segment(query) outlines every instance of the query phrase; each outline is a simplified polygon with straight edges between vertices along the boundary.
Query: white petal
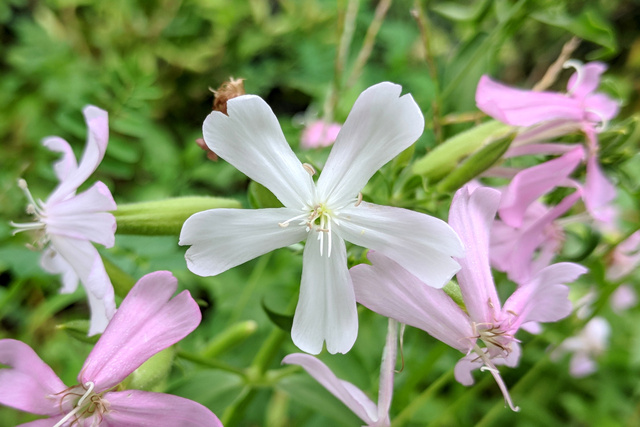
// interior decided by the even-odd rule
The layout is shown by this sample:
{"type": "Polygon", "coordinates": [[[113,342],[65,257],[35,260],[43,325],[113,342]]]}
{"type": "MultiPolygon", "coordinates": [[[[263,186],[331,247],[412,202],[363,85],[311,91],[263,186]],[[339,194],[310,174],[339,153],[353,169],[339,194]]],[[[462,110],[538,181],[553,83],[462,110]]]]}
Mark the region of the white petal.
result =
{"type": "Polygon", "coordinates": [[[54,163],[53,168],[59,181],[64,181],[66,178],[77,170],[77,161],[75,155],[68,142],[59,137],[47,137],[41,143],[50,150],[56,152],[62,153],[62,157],[54,163]]]}
{"type": "Polygon", "coordinates": [[[325,201],[340,205],[356,197],[371,177],[378,169],[416,141],[424,131],[424,118],[418,106],[409,94],[400,97],[401,86],[384,81],[367,89],[359,96],[338,136],[318,182],[318,192],[325,201]]]}
{"type": "MultiPolygon", "coordinates": [[[[108,113],[94,106],[88,106],[82,109],[88,129],[87,142],[79,165],[72,170],[73,163],[68,160],[63,158],[62,163],[58,163],[54,166],[57,176],[64,176],[64,179],[48,199],[47,202],[56,202],[64,199],[75,192],[80,185],[95,171],[105,154],[108,142],[108,113]],[[62,168],[69,168],[64,172],[62,168]]],[[[60,147],[55,142],[52,146],[52,139],[48,138],[43,141],[46,146],[56,151],[60,151],[60,147]]],[[[65,157],[68,155],[64,149],[65,157]]]]}
{"type": "Polygon", "coordinates": [[[349,382],[339,379],[335,375],[323,362],[311,355],[299,353],[287,355],[281,363],[299,365],[320,384],[349,408],[355,414],[369,426],[377,421],[377,409],[375,404],[358,388],[349,382]]]}
{"type": "Polygon", "coordinates": [[[358,245],[378,251],[399,264],[427,285],[438,288],[444,286],[459,269],[459,265],[451,256],[464,257],[462,245],[457,235],[448,224],[441,220],[428,215],[404,209],[371,204],[363,202],[358,206],[350,206],[340,210],[339,225],[334,229],[343,239],[358,245]]]}
{"type": "Polygon", "coordinates": [[[57,274],[61,275],[62,287],[59,293],[66,294],[73,293],[77,288],[79,282],[79,278],[72,266],[55,250],[50,246],[44,250],[40,260],[40,266],[47,272],[51,274],[57,274]]]}
{"type": "Polygon", "coordinates": [[[92,311],[92,321],[95,315],[96,321],[100,320],[100,323],[95,325],[91,324],[90,331],[94,333],[101,332],[100,328],[106,325],[101,320],[105,315],[109,320],[115,312],[114,290],[103,264],[100,256],[93,244],[85,240],[80,240],[61,236],[53,235],[51,238],[51,243],[53,247],[75,271],[86,290],[87,294],[91,294],[96,300],[90,302],[92,310],[95,308],[101,311],[94,314],[92,311]]]}
{"type": "Polygon", "coordinates": [[[189,270],[201,276],[213,276],[270,251],[299,242],[306,237],[305,226],[300,226],[297,221],[292,221],[286,228],[278,225],[300,214],[302,211],[286,208],[249,210],[235,209],[213,209],[197,213],[188,218],[181,231],[179,245],[191,245],[185,256],[189,270]]]}
{"type": "Polygon", "coordinates": [[[331,255],[320,255],[320,243],[315,238],[316,232],[310,232],[304,251],[301,290],[293,321],[292,334],[293,342],[303,351],[314,354],[320,353],[324,340],[330,353],[346,353],[352,348],[357,336],[358,322],[355,297],[352,283],[347,268],[346,248],[343,240],[335,234],[331,239],[331,255]]]}
{"type": "Polygon", "coordinates": [[[228,116],[220,112],[214,111],[204,120],[203,133],[205,142],[212,151],[252,179],[266,186],[287,207],[298,208],[310,203],[314,193],[314,186],[311,178],[286,141],[276,117],[264,100],[254,95],[245,95],[229,100],[227,106],[228,116]]]}

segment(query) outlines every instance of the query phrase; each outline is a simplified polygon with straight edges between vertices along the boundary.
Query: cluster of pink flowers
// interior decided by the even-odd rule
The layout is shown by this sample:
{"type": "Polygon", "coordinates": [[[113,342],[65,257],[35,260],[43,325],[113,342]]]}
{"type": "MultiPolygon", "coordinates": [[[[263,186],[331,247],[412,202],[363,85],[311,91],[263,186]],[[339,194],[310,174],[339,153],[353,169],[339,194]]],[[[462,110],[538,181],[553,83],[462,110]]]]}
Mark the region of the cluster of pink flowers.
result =
{"type": "MultiPolygon", "coordinates": [[[[301,366],[370,426],[389,426],[397,348],[397,322],[418,328],[464,354],[454,368],[455,379],[463,385],[473,385],[473,369],[487,371],[494,377],[510,408],[517,411],[497,366],[517,366],[522,352],[518,331],[540,331],[540,323],[558,321],[573,312],[567,285],[588,271],[579,264],[553,261],[563,245],[563,231],[556,221],[581,199],[594,221],[611,225],[615,218],[611,204],[616,192],[598,164],[598,134],[617,113],[618,103],[596,91],[605,65],[594,63],[576,67],[565,94],[512,89],[483,76],[475,93],[479,108],[496,119],[521,129],[505,157],[539,154],[559,156],[523,170],[496,167],[487,174],[511,179],[506,188],[494,189],[473,181],[457,191],[450,206],[448,223],[423,213],[364,202],[361,191],[377,170],[416,141],[424,131],[424,116],[414,100],[393,83],[380,83],[362,92],[343,126],[317,121],[302,136],[305,147],[325,146],[335,142],[321,174],[314,182],[314,167],[300,162],[286,141],[273,110],[258,96],[244,95],[228,100],[226,112],[214,111],[203,122],[204,143],[210,150],[271,191],[284,207],[252,210],[214,209],[197,213],[184,222],[179,243],[187,246],[186,265],[196,275],[213,276],[273,250],[305,240],[300,294],[291,332],[293,343],[306,353],[346,353],[353,347],[359,329],[356,302],[390,319],[382,363],[377,406],[355,385],[338,379],[319,359],[308,354],[290,354],[282,362],[301,366]],[[506,272],[518,288],[501,304],[491,268],[506,272]],[[369,262],[348,269],[346,241],[369,249],[369,262]],[[559,186],[574,189],[555,206],[547,206],[542,198],[559,186]],[[554,143],[550,140],[575,131],[585,134],[586,145],[554,143]],[[456,276],[464,308],[441,288],[456,276]],[[585,183],[571,177],[581,163],[586,165],[585,183]]],[[[67,387],[27,344],[9,339],[0,340],[0,383],[0,403],[49,418],[24,425],[164,425],[221,426],[214,413],[196,402],[170,395],[117,388],[122,381],[154,354],[178,342],[196,328],[202,319],[197,304],[186,290],[171,299],[178,282],[169,272],[148,273],[133,287],[116,312],[112,285],[93,242],[109,247],[114,245],[116,205],[107,187],[101,181],[77,195],[77,188],[93,173],[104,156],[108,139],[107,113],[91,105],[83,110],[90,133],[79,166],[68,143],[60,138],[46,138],[45,146],[64,155],[53,167],[61,183],[45,202],[35,200],[21,181],[36,223],[14,224],[18,231],[39,230],[45,251],[41,263],[46,271],[62,275],[63,292],[73,292],[80,281],[87,290],[92,311],[90,335],[105,331],[86,360],[74,386],[67,387]]],[[[593,358],[605,349],[609,328],[595,317],[579,336],[566,340],[555,353],[576,352],[570,370],[582,376],[595,370],[593,358]]],[[[638,232],[612,254],[611,280],[622,279],[640,262],[638,232]]]]}

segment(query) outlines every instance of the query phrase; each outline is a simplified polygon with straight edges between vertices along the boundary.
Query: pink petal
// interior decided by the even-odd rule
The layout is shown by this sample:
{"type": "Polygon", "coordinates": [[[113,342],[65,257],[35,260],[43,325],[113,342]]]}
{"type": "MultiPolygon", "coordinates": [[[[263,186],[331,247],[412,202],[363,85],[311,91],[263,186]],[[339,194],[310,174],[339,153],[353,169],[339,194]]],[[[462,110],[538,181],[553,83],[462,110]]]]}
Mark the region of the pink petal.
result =
{"type": "Polygon", "coordinates": [[[584,202],[587,209],[592,216],[594,218],[605,223],[611,223],[613,220],[611,213],[610,204],[616,197],[616,189],[605,176],[598,164],[595,155],[590,155],[587,160],[586,171],[586,181],[584,189],[584,202]]]}
{"type": "Polygon", "coordinates": [[[579,146],[560,157],[526,169],[517,174],[503,194],[499,210],[500,217],[506,224],[516,227],[521,227],[527,207],[540,197],[558,186],[566,186],[566,180],[579,164],[584,156],[583,147],[579,146]]]}
{"type": "Polygon", "coordinates": [[[181,340],[198,326],[201,319],[200,310],[188,291],[184,291],[175,297],[171,298],[177,287],[177,281],[170,272],[160,271],[145,275],[139,280],[126,297],[105,331],[87,358],[78,378],[79,382],[83,384],[89,381],[94,382],[97,392],[103,391],[116,385],[153,355],[181,340]]]}
{"type": "MultiPolygon", "coordinates": [[[[295,312],[291,334],[294,344],[306,353],[318,354],[322,350],[323,342],[326,342],[327,351],[331,353],[347,353],[352,347],[357,337],[358,319],[353,286],[348,272],[345,242],[338,236],[330,232],[330,256],[326,248],[321,255],[321,243],[315,239],[315,233],[310,233],[304,248],[302,277],[299,300],[295,312]]],[[[329,238],[328,232],[324,240],[329,238]]]]}
{"type": "Polygon", "coordinates": [[[620,103],[610,98],[606,95],[601,93],[587,95],[583,102],[585,111],[589,120],[595,123],[601,122],[605,126],[606,122],[614,118],[618,113],[620,109],[620,103]]]}
{"type": "MultiPolygon", "coordinates": [[[[64,176],[65,178],[48,198],[47,203],[54,203],[63,200],[74,193],[81,184],[95,171],[105,154],[108,142],[108,113],[94,106],[87,106],[83,110],[88,129],[88,136],[84,152],[79,165],[75,170],[71,170],[73,164],[67,159],[63,158],[62,162],[55,165],[56,172],[59,177],[64,176]],[[62,168],[68,168],[69,172],[64,172],[62,168]]],[[[45,144],[60,152],[60,147],[59,142],[53,144],[50,139],[46,139],[45,144]]],[[[64,151],[66,157],[68,153],[64,151]]]]}
{"type": "Polygon", "coordinates": [[[424,118],[420,109],[409,93],[400,97],[401,86],[384,81],[363,91],[356,101],[338,136],[317,183],[318,195],[332,205],[341,206],[357,198],[358,194],[376,171],[416,141],[424,131],[424,118]]]}
{"type": "Polygon", "coordinates": [[[350,271],[356,295],[356,300],[374,312],[426,331],[435,338],[462,352],[468,352],[475,341],[469,318],[462,310],[444,291],[427,286],[392,260],[374,251],[370,251],[368,257],[373,265],[361,264],[353,267],[350,271]]]}
{"type": "Polygon", "coordinates": [[[338,123],[327,123],[321,120],[317,120],[306,126],[301,136],[301,147],[308,149],[330,146],[336,139],[341,127],[338,123]]]}
{"type": "Polygon", "coordinates": [[[460,240],[454,231],[446,222],[428,215],[401,208],[384,206],[363,202],[357,206],[349,206],[342,209],[339,218],[339,225],[336,229],[336,233],[349,242],[377,251],[392,259],[428,285],[437,288],[444,286],[461,267],[452,257],[464,257],[464,251],[460,240]]]}
{"type": "Polygon", "coordinates": [[[589,375],[597,371],[597,365],[590,355],[586,353],[582,352],[576,352],[572,357],[570,361],[570,366],[569,370],[571,375],[577,378],[581,378],[589,375]]]}
{"type": "Polygon", "coordinates": [[[2,339],[0,343],[0,366],[5,364],[9,368],[0,368],[0,404],[10,406],[20,410],[40,415],[56,415],[60,413],[59,402],[60,404],[59,394],[67,388],[49,366],[43,362],[29,346],[19,341],[11,339],[2,339]]]}
{"type": "Polygon", "coordinates": [[[285,208],[247,210],[235,209],[215,209],[199,212],[189,217],[182,227],[179,245],[191,245],[185,256],[189,270],[200,276],[213,276],[270,251],[300,242],[307,237],[306,225],[299,225],[300,220],[293,221],[285,227],[279,225],[296,216],[302,214],[300,210],[285,208]]]}
{"type": "Polygon", "coordinates": [[[466,250],[466,257],[458,259],[462,269],[456,274],[467,310],[472,320],[476,322],[493,322],[500,309],[500,302],[495,287],[489,264],[489,233],[500,199],[500,191],[491,188],[483,187],[475,189],[472,193],[469,187],[465,186],[455,193],[451,206],[449,216],[449,222],[452,227],[459,235],[466,250]]]}
{"type": "Polygon", "coordinates": [[[117,426],[140,427],[144,426],[171,427],[175,426],[186,427],[222,427],[222,423],[209,409],[194,401],[173,395],[136,390],[127,390],[119,392],[109,392],[104,395],[104,399],[110,403],[110,411],[104,415],[105,425],[117,426]]]}
{"type": "Polygon", "coordinates": [[[229,100],[227,104],[228,116],[218,111],[213,111],[205,120],[203,126],[203,136],[208,147],[215,153],[252,179],[267,187],[286,207],[298,209],[310,203],[313,192],[313,182],[309,174],[295,155],[285,138],[276,116],[264,100],[254,95],[244,95],[229,100]]]}
{"type": "Polygon", "coordinates": [[[576,72],[569,79],[567,86],[567,89],[573,98],[582,99],[596,90],[600,83],[601,75],[605,72],[607,68],[606,64],[599,62],[591,62],[584,65],[576,66],[576,72]]]}
{"type": "Polygon", "coordinates": [[[547,121],[561,119],[572,121],[580,121],[584,115],[580,103],[570,97],[561,94],[548,92],[537,92],[512,88],[493,81],[486,75],[481,77],[477,87],[476,96],[476,103],[478,108],[490,116],[504,123],[515,126],[529,126],[547,121]]]}
{"type": "Polygon", "coordinates": [[[287,355],[281,363],[300,365],[310,375],[332,394],[347,406],[348,408],[368,425],[373,425],[378,419],[376,405],[359,389],[350,383],[339,379],[333,373],[325,364],[313,356],[299,353],[287,355]]]}
{"type": "Polygon", "coordinates": [[[580,265],[566,262],[554,264],[545,268],[535,275],[531,281],[519,287],[506,301],[503,309],[503,313],[515,313],[515,319],[510,327],[514,332],[523,323],[534,321],[539,322],[555,322],[571,314],[572,306],[569,297],[569,289],[566,283],[571,283],[588,270],[580,265]]]}

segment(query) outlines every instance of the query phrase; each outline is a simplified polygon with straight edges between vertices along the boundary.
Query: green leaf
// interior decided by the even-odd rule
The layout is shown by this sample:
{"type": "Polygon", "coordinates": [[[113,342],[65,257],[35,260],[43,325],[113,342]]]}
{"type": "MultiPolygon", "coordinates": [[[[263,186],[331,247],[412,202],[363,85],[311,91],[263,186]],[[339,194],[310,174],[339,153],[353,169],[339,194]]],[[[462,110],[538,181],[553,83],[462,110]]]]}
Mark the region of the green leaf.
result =
{"type": "Polygon", "coordinates": [[[262,185],[252,180],[249,185],[248,196],[251,207],[256,208],[273,208],[282,207],[282,204],[276,197],[272,192],[262,185]]]}
{"type": "Polygon", "coordinates": [[[101,335],[99,334],[91,336],[87,336],[89,328],[89,320],[73,320],[56,326],[57,329],[63,330],[71,337],[77,340],[85,343],[94,344],[97,342],[101,335]]]}
{"type": "Polygon", "coordinates": [[[461,4],[458,2],[448,2],[436,4],[429,9],[445,17],[455,21],[472,21],[478,19],[486,9],[490,2],[487,0],[480,0],[472,4],[461,4]]]}
{"type": "Polygon", "coordinates": [[[271,321],[278,327],[286,332],[290,332],[292,328],[293,320],[293,316],[284,314],[278,313],[268,308],[265,303],[263,298],[261,305],[263,309],[271,321]]]}

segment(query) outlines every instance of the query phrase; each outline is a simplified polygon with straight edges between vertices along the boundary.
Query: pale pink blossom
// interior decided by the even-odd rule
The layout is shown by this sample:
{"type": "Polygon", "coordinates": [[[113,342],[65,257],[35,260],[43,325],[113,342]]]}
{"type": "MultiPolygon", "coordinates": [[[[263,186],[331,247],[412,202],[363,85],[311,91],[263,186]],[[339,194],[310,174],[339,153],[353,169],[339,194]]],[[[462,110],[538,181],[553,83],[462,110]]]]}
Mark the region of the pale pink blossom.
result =
{"type": "Polygon", "coordinates": [[[359,265],[351,269],[357,301],[375,312],[421,329],[450,346],[466,354],[456,365],[455,376],[460,383],[470,386],[473,382],[472,369],[487,370],[494,376],[509,406],[515,410],[505,385],[495,365],[516,366],[520,355],[519,340],[514,336],[523,325],[534,322],[555,322],[571,313],[571,304],[568,298],[569,288],[563,283],[570,283],[586,271],[585,267],[570,263],[559,263],[545,267],[524,283],[501,306],[492,277],[489,262],[489,240],[491,228],[500,200],[500,191],[482,187],[471,190],[472,186],[465,186],[456,193],[450,209],[449,223],[461,238],[466,249],[466,257],[458,259],[461,267],[457,277],[466,311],[462,310],[444,291],[428,287],[412,274],[390,259],[373,251],[368,252],[372,265],[359,265]],[[485,344],[480,348],[479,340],[485,344]]]}
{"type": "Polygon", "coordinates": [[[306,125],[301,136],[301,147],[307,149],[326,147],[334,143],[341,129],[341,125],[337,123],[328,123],[322,120],[316,120],[306,125]]]}
{"type": "Polygon", "coordinates": [[[275,115],[261,98],[247,94],[228,101],[228,116],[214,111],[204,121],[203,132],[206,143],[216,153],[255,181],[265,185],[285,207],[258,210],[216,209],[197,213],[186,221],[180,234],[180,244],[192,246],[186,252],[187,267],[194,273],[203,276],[215,275],[270,251],[305,240],[300,296],[293,320],[292,337],[294,343],[303,351],[316,354],[322,350],[324,341],[330,353],[349,351],[357,337],[358,323],[355,296],[348,271],[345,241],[377,250],[393,259],[432,287],[442,287],[460,267],[451,256],[462,256],[462,247],[455,233],[445,222],[421,213],[363,202],[359,193],[373,174],[383,165],[412,144],[423,133],[424,117],[411,95],[400,96],[401,86],[386,82],[370,87],[360,95],[339,134],[317,183],[312,180],[313,168],[299,161],[286,141],[275,115]]]}
{"type": "Polygon", "coordinates": [[[132,289],[87,358],[77,378],[78,384],[68,388],[49,366],[45,364],[29,346],[19,341],[8,339],[0,340],[0,364],[9,367],[0,369],[0,403],[23,411],[49,417],[21,425],[30,427],[113,426],[222,426],[216,416],[204,406],[187,399],[166,394],[136,390],[119,390],[118,385],[149,358],[179,341],[196,328],[201,319],[200,309],[187,290],[171,298],[177,287],[177,281],[170,272],[160,271],[143,276],[132,289]]]}
{"type": "Polygon", "coordinates": [[[612,308],[617,314],[621,314],[625,311],[637,305],[638,301],[638,297],[637,293],[631,285],[623,284],[616,289],[611,296],[610,300],[610,304],[612,308]]]}
{"type": "Polygon", "coordinates": [[[60,183],[46,201],[35,200],[30,193],[24,180],[20,180],[19,184],[27,196],[29,203],[27,211],[35,216],[36,222],[23,224],[11,223],[16,229],[15,233],[32,229],[39,233],[38,246],[46,246],[41,261],[41,267],[50,273],[62,275],[62,293],[75,292],[79,281],[85,287],[91,309],[90,335],[102,332],[115,312],[114,291],[99,254],[92,241],[110,248],[115,243],[116,218],[108,212],[116,209],[116,205],[108,188],[104,183],[98,182],[83,192],[76,194],[77,190],[95,170],[104,157],[108,141],[108,113],[94,106],[86,106],[83,111],[88,129],[88,135],[85,149],[79,165],[69,144],[60,137],[48,137],[43,140],[43,145],[53,151],[62,153],[61,159],[54,164],[54,170],[60,183]]]}
{"type": "Polygon", "coordinates": [[[608,347],[608,343],[611,330],[609,323],[603,317],[593,317],[578,334],[563,341],[551,354],[552,360],[558,360],[563,354],[572,353],[569,370],[571,375],[578,378],[584,377],[593,373],[597,370],[596,358],[604,353],[608,347]]]}
{"type": "Polygon", "coordinates": [[[606,275],[608,280],[615,281],[622,279],[634,271],[640,264],[640,231],[637,231],[615,247],[611,254],[611,258],[609,260],[606,275]]]}
{"type": "Polygon", "coordinates": [[[576,131],[581,131],[585,134],[587,142],[586,165],[586,181],[584,185],[583,199],[588,212],[596,219],[605,223],[611,223],[614,218],[614,211],[610,204],[615,197],[615,188],[604,175],[597,161],[598,145],[597,135],[617,113],[619,109],[618,103],[602,93],[595,93],[600,81],[600,76],[607,69],[603,63],[594,62],[583,65],[575,61],[568,61],[567,65],[575,67],[576,71],[569,80],[566,94],[550,92],[538,92],[511,88],[493,81],[487,76],[482,77],[476,90],[476,103],[481,110],[498,120],[510,125],[524,127],[505,156],[520,154],[558,154],[558,148],[551,144],[537,144],[576,131]],[[533,144],[527,148],[522,147],[528,144],[533,144]]]}
{"type": "Polygon", "coordinates": [[[378,405],[374,404],[368,396],[353,384],[338,378],[325,364],[315,357],[307,354],[298,353],[287,355],[281,363],[300,365],[310,375],[351,410],[356,415],[365,422],[367,427],[390,427],[389,410],[392,398],[394,383],[394,376],[397,353],[397,331],[398,325],[395,320],[389,319],[388,331],[381,364],[378,397],[378,405]]]}

